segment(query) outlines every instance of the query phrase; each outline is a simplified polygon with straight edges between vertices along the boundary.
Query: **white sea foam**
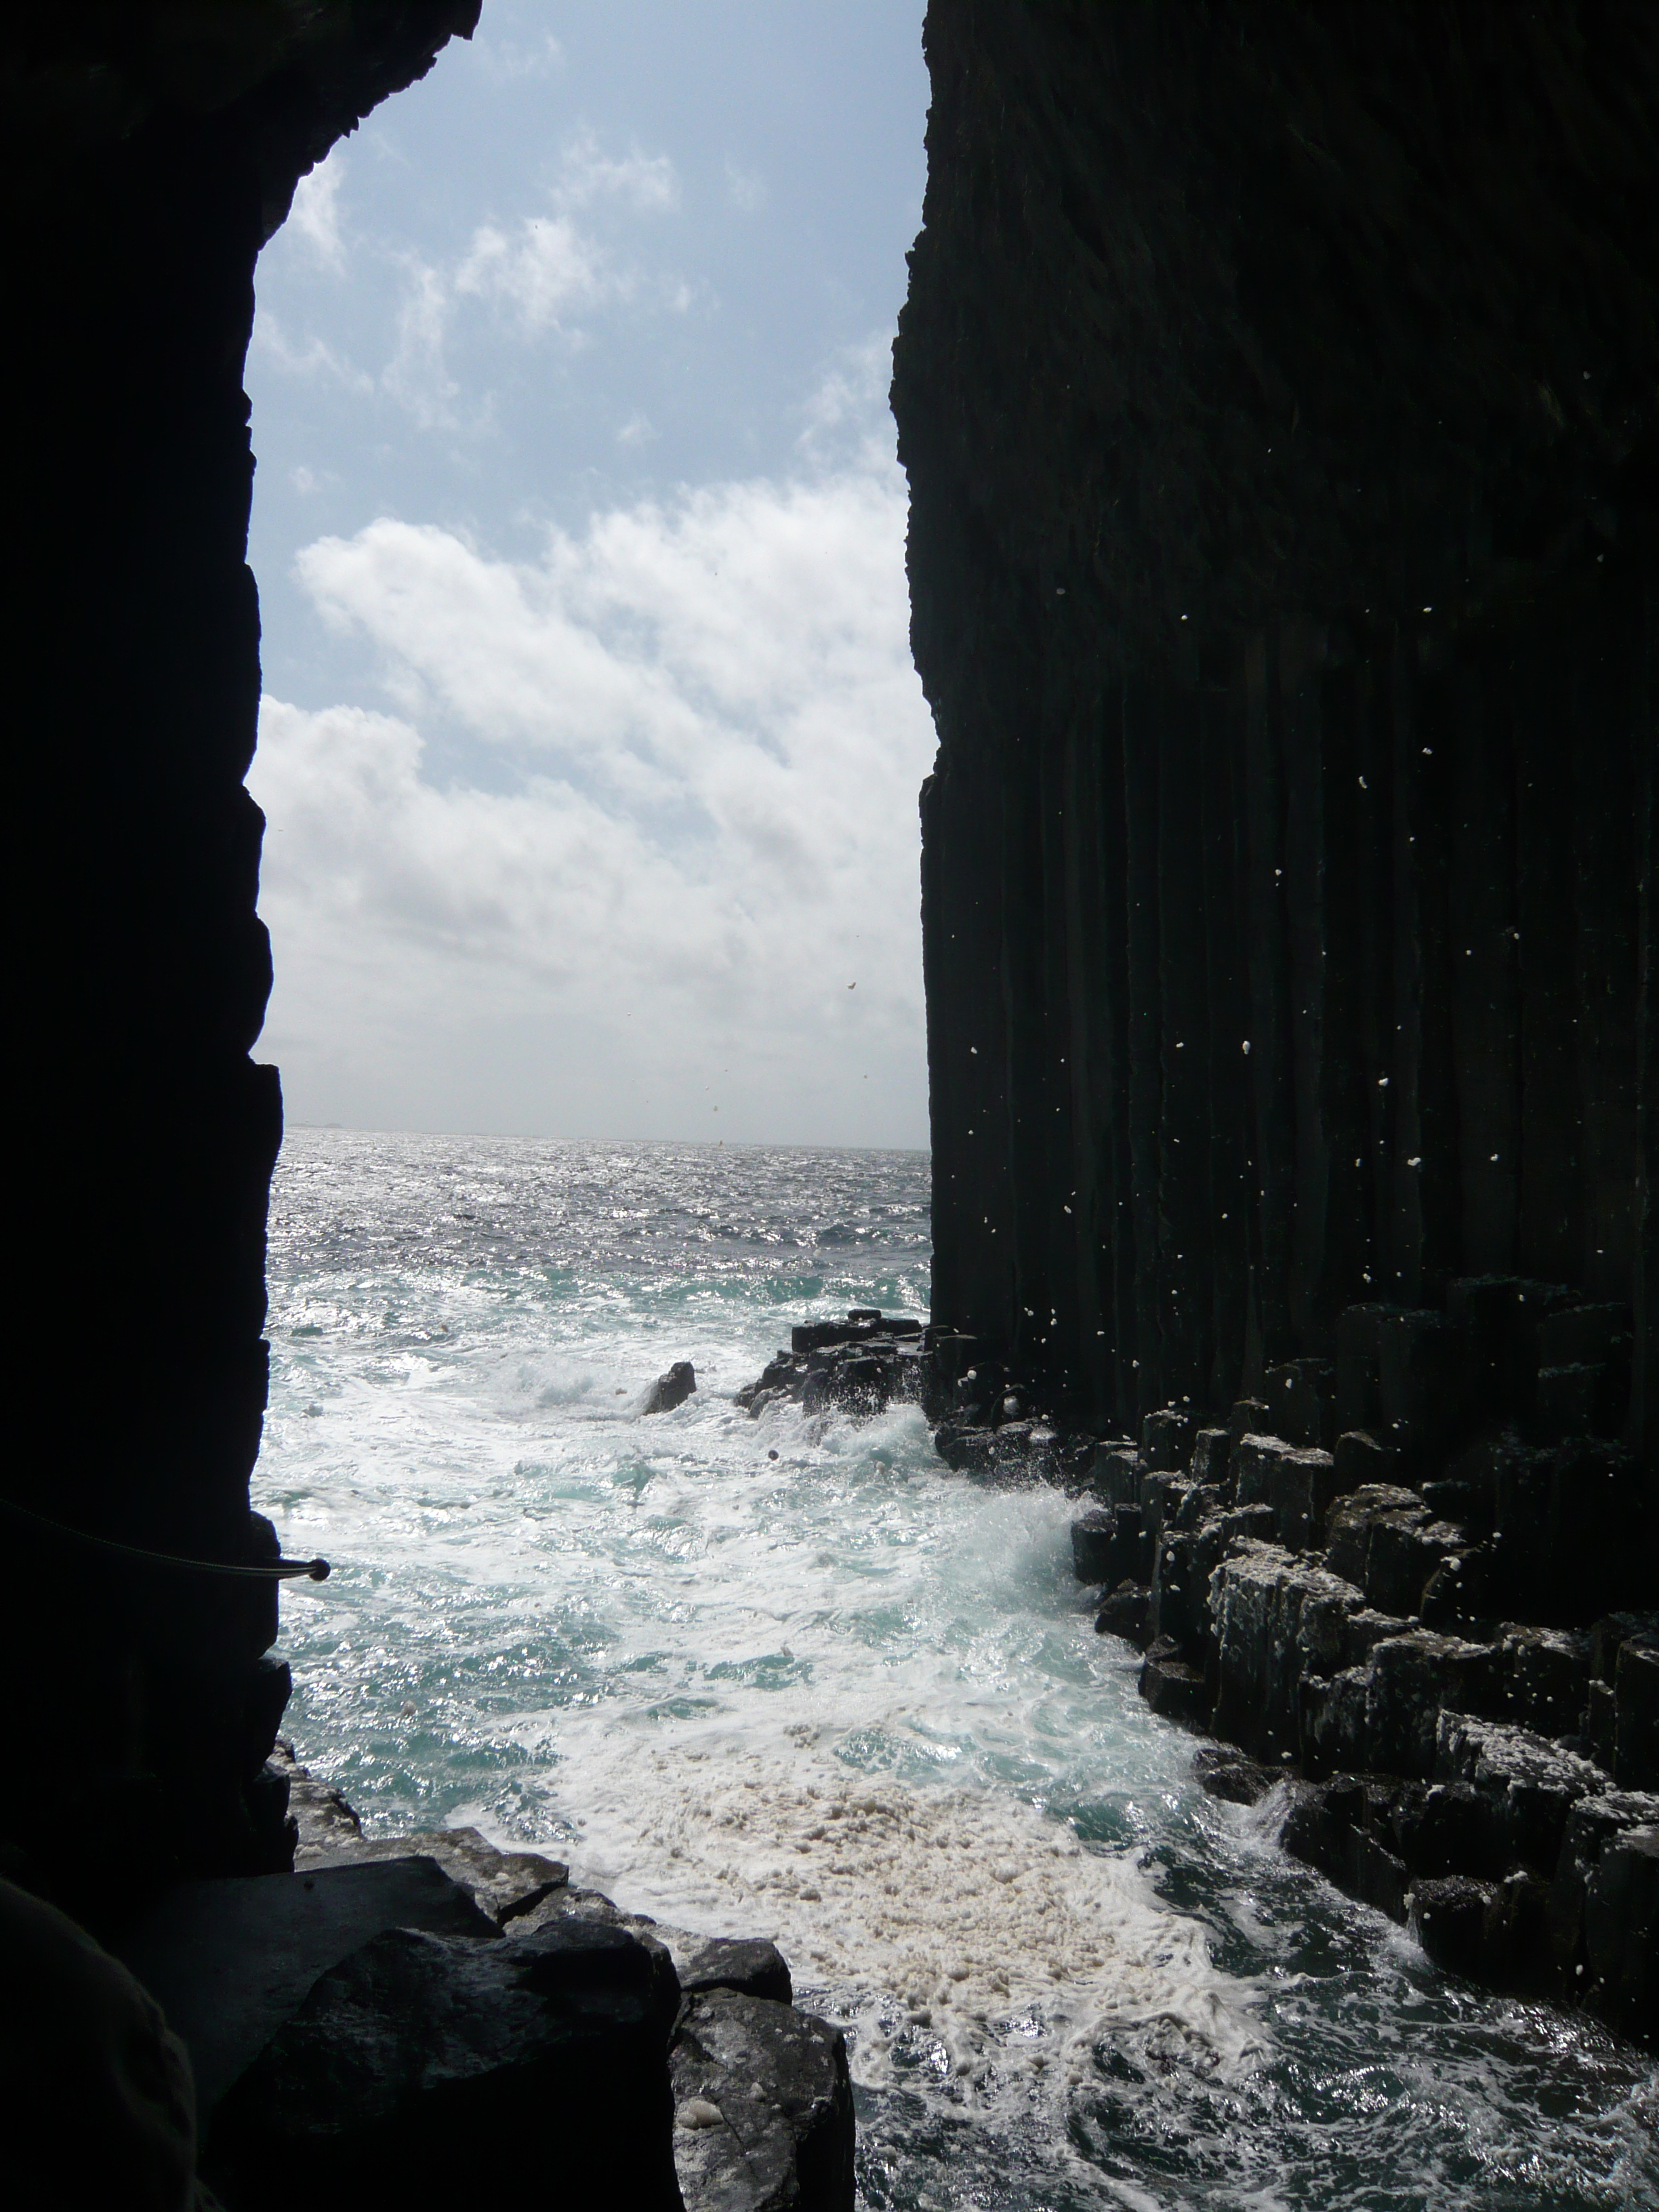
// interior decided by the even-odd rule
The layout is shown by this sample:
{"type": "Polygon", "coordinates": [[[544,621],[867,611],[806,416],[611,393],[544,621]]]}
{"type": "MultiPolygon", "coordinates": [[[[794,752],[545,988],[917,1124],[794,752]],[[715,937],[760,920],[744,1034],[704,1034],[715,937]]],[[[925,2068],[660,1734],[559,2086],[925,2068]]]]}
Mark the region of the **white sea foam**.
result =
{"type": "MultiPolygon", "coordinates": [[[[1003,2063],[1075,2078],[1100,2037],[1114,2028],[1156,2033],[1164,2049],[1202,2069],[1232,2073],[1264,2044],[1239,1984],[1217,1972],[1200,1926],[1160,1905],[1130,1854],[1085,1849],[1066,1824],[991,1788],[926,1790],[854,1773],[802,1746],[787,1767],[732,1747],[621,1754],[603,1779],[588,1773],[590,1808],[575,1877],[605,1886],[630,1907],[718,1933],[771,1933],[804,1981],[860,1995],[857,2010],[870,2023],[929,2028],[957,2071],[970,2069],[994,2048],[1003,2063]]],[[[890,2076],[889,2035],[865,2033],[855,2045],[855,2075],[872,2086],[890,2076]]]]}

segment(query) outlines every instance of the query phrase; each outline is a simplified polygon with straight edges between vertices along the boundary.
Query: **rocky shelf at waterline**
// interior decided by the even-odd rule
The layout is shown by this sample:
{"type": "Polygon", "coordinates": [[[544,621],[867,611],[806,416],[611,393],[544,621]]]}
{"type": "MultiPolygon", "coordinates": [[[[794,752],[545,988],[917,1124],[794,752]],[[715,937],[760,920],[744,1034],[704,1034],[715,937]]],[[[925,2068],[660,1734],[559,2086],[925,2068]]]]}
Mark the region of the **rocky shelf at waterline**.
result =
{"type": "Polygon", "coordinates": [[[789,1966],[771,1941],[708,1937],[625,1912],[599,1892],[572,1886],[566,1865],[530,1850],[500,1850],[469,1827],[370,1838],[340,1792],[312,1777],[281,1741],[269,1770],[285,1792],[295,1846],[293,1874],[195,1883],[165,1899],[130,1940],[127,1961],[159,1998],[191,2053],[204,2124],[203,2171],[230,2212],[257,2212],[287,2203],[295,2172],[321,2158],[335,2190],[363,2201],[436,2203],[543,2185],[550,2170],[570,2200],[705,2212],[780,2212],[794,2204],[852,2212],[855,2123],[844,2037],[829,2024],[795,2009],[789,1966]]]}
{"type": "Polygon", "coordinates": [[[885,1316],[877,1308],[850,1309],[844,1322],[824,1321],[798,1325],[792,1329],[790,1348],[775,1353],[758,1379],[736,1392],[734,1402],[756,1418],[775,1402],[795,1402],[809,1413],[834,1409],[866,1415],[883,1411],[890,1403],[921,1401],[926,1341],[931,1333],[921,1319],[885,1316]]]}
{"type": "Polygon", "coordinates": [[[1659,2042],[1659,1519],[1651,1474],[1608,1428],[1629,1345],[1628,1311],[1518,1278],[1476,1278],[1453,1283],[1443,1310],[1353,1307],[1340,1316],[1334,1361],[1298,1360],[1266,1370],[1260,1389],[1207,1425],[1188,1404],[1147,1415],[1138,1436],[1099,1437],[1047,1417],[992,1346],[944,1326],[889,1321],[869,1309],[803,1328],[738,1401],[757,1414],[775,1398],[869,1414],[901,1398],[920,1402],[951,1468],[996,1480],[1053,1480],[1086,1504],[1072,1532],[1077,1574],[1102,1592],[1097,1625],[1143,1650],[1140,1691],[1157,1712],[1223,1740],[1198,1755],[1205,1787],[1242,1802],[1282,1791],[1284,1846],[1352,1895],[1411,1925],[1435,1963],[1491,1987],[1583,2006],[1640,2041],[1659,2042]]]}

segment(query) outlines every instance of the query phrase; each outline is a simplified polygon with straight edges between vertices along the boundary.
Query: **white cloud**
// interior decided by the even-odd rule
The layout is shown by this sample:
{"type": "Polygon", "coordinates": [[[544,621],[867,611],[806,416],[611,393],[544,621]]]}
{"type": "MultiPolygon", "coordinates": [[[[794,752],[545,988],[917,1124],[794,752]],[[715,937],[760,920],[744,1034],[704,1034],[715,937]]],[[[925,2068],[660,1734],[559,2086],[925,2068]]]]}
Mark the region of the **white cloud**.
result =
{"type": "Polygon", "coordinates": [[[805,404],[804,428],[797,444],[802,452],[821,461],[850,444],[862,453],[878,435],[887,436],[887,403],[892,373],[892,337],[890,331],[875,333],[858,345],[844,348],[805,404]],[[879,421],[883,427],[878,434],[874,425],[879,421]]]}
{"type": "Polygon", "coordinates": [[[659,434],[643,412],[635,411],[618,429],[616,434],[617,443],[628,447],[637,448],[654,441],[659,434]]]}
{"type": "Polygon", "coordinates": [[[405,408],[421,428],[447,427],[454,420],[451,404],[459,390],[447,365],[446,347],[450,315],[451,287],[443,272],[412,255],[405,257],[406,283],[397,319],[397,335],[393,354],[380,378],[380,386],[405,408]]]}
{"type": "Polygon", "coordinates": [[[544,33],[539,41],[519,42],[509,40],[491,40],[477,31],[464,50],[473,64],[495,83],[548,77],[562,68],[565,58],[559,40],[550,33],[544,33]]]}
{"type": "Polygon", "coordinates": [[[257,308],[251,347],[280,367],[286,374],[306,379],[327,377],[362,397],[372,395],[376,387],[374,378],[340,355],[322,338],[314,335],[302,346],[290,341],[277,315],[263,305],[257,308]]]}
{"type": "Polygon", "coordinates": [[[680,195],[678,180],[671,160],[665,155],[647,156],[636,147],[620,160],[605,155],[592,133],[583,132],[566,147],[555,203],[563,208],[586,207],[603,199],[623,204],[640,212],[668,212],[678,208],[680,195]]]}
{"type": "Polygon", "coordinates": [[[765,179],[757,173],[745,172],[728,155],[725,166],[728,199],[740,212],[753,214],[763,210],[768,202],[769,190],[765,179]]]}
{"type": "Polygon", "coordinates": [[[344,246],[340,227],[339,193],[344,173],[344,160],[337,146],[323,162],[301,179],[295,192],[287,223],[319,263],[337,273],[344,267],[344,246]]]}
{"type": "Polygon", "coordinates": [[[916,793],[933,741],[908,649],[902,479],[886,460],[810,483],[733,483],[597,516],[580,536],[554,532],[537,563],[496,560],[444,531],[380,520],[349,539],[321,539],[300,556],[299,578],[332,626],[372,645],[390,688],[473,763],[467,776],[441,779],[414,721],[345,705],[313,713],[267,698],[252,786],[271,820],[261,905],[273,932],[279,980],[267,1038],[300,1107],[324,1118],[605,1133],[918,1142],[925,1139],[918,928],[916,793]]]}
{"type": "Polygon", "coordinates": [[[529,219],[510,237],[491,225],[482,226],[476,234],[454,278],[454,290],[506,302],[514,308],[526,331],[534,332],[558,325],[562,310],[574,306],[589,307],[626,289],[626,280],[619,276],[595,241],[582,235],[568,216],[529,219]]]}

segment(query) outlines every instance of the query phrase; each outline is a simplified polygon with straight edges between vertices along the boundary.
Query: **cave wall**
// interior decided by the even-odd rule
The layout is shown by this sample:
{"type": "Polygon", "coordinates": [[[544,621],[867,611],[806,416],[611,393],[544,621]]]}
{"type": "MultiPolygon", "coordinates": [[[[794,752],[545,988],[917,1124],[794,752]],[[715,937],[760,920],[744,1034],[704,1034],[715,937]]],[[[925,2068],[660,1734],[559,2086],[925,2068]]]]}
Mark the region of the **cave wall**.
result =
{"type": "Polygon", "coordinates": [[[0,1499],[59,1526],[2,1513],[10,1573],[0,1626],[7,1756],[0,1771],[0,1856],[4,1869],[108,1926],[132,1895],[179,1870],[252,1870],[288,1863],[283,1785],[262,1771],[286,1692],[273,1586],[155,1567],[85,1545],[62,1528],[198,1559],[246,1563],[275,1554],[275,1533],[248,1508],[266,1391],[264,1247],[267,1189],[282,1132],[277,1071],[252,1060],[271,975],[266,933],[255,912],[263,817],[245,788],[260,690],[257,592],[245,557],[253,464],[241,369],[252,319],[254,264],[303,173],[383,97],[421,76],[452,33],[471,34],[478,0],[234,0],[198,8],[82,3],[20,11],[4,34],[13,571],[6,665],[13,786],[9,857],[12,1346],[9,1438],[0,1499]]]}
{"type": "Polygon", "coordinates": [[[940,0],[928,10],[928,187],[895,356],[894,404],[909,483],[913,645],[940,741],[923,798],[923,905],[934,1171],[934,1321],[969,1333],[1073,1417],[1105,1429],[1172,1400],[1224,1407],[1278,1362],[1331,1356],[1339,1314],[1358,1303],[1434,1307],[1464,1278],[1527,1279],[1632,1312],[1612,1421],[1651,1459],[1659,1424],[1656,1377],[1654,652],[1659,607],[1659,11],[1638,4],[1246,5],[1195,0],[940,0]]]}

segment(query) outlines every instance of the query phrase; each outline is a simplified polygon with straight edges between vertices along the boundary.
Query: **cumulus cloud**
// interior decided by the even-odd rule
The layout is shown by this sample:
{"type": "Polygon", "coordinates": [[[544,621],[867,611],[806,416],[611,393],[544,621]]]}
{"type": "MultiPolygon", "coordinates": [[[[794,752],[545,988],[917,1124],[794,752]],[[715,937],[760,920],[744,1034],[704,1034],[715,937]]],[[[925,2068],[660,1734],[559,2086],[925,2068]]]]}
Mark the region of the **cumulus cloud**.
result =
{"type": "Polygon", "coordinates": [[[299,556],[299,578],[329,623],[370,647],[399,714],[264,702],[252,787],[270,820],[262,904],[273,933],[279,980],[267,1040],[295,1097],[330,1118],[594,1133],[921,1142],[925,1128],[917,904],[916,790],[932,755],[932,728],[908,653],[903,482],[890,459],[807,481],[730,483],[597,515],[582,533],[552,531],[538,561],[507,562],[440,529],[380,520],[351,538],[323,538],[299,556]]]}
{"type": "MultiPolygon", "coordinates": [[[[621,155],[608,153],[591,132],[580,132],[566,145],[546,209],[512,222],[481,222],[459,255],[444,263],[380,242],[374,251],[400,272],[392,352],[378,378],[367,374],[317,337],[296,343],[263,305],[256,319],[255,343],[268,358],[295,377],[330,376],[362,397],[381,392],[400,405],[423,430],[453,428],[459,388],[448,362],[458,318],[468,307],[485,308],[518,337],[532,341],[552,334],[579,345],[585,336],[577,318],[618,303],[639,302],[670,312],[684,312],[694,295],[682,279],[646,276],[621,235],[629,221],[671,214],[680,206],[679,179],[669,157],[633,149],[621,155]]],[[[305,257],[337,274],[346,264],[339,199],[343,172],[336,154],[301,182],[286,229],[305,257]]],[[[487,402],[477,419],[490,419],[487,402]]]]}

